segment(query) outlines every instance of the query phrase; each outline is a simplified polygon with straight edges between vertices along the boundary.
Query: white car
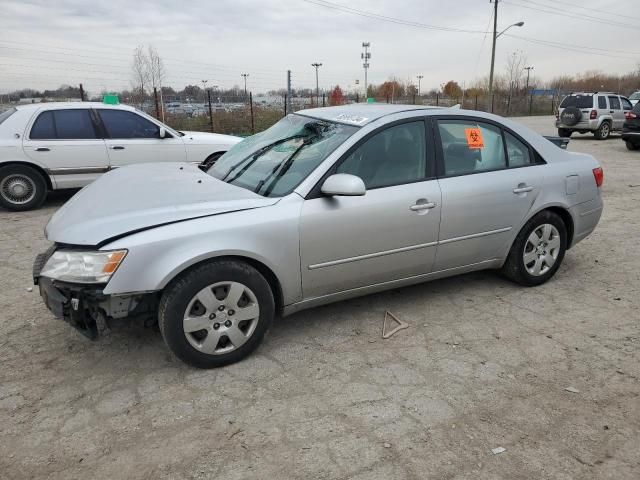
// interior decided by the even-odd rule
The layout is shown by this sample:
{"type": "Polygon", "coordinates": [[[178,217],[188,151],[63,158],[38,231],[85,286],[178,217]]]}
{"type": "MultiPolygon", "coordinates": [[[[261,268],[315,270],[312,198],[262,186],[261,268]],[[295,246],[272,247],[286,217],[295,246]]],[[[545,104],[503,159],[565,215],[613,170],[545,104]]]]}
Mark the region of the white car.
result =
{"type": "Polygon", "coordinates": [[[127,165],[151,162],[187,162],[210,166],[224,153],[242,139],[238,137],[204,132],[181,132],[174,130],[141,111],[129,106],[89,102],[34,103],[14,107],[0,114],[0,205],[11,210],[29,210],[42,205],[48,190],[82,188],[107,171],[127,165]]]}

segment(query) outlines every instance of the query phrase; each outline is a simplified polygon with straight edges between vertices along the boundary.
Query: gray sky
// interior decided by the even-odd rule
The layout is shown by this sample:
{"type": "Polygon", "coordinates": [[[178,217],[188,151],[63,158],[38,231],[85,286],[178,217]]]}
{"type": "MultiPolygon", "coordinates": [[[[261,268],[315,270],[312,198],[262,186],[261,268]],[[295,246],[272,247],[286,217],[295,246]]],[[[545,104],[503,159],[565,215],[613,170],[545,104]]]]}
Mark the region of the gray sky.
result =
{"type": "MultiPolygon", "coordinates": [[[[371,41],[370,83],[379,83],[393,76],[403,80],[423,74],[422,91],[436,87],[450,79],[469,85],[475,78],[488,75],[491,35],[436,30],[379,20],[299,0],[217,0],[213,1],[121,0],[3,0],[0,43],[0,92],[21,88],[56,88],[62,84],[83,84],[89,92],[125,88],[131,84],[131,56],[136,45],[154,45],[165,62],[168,84],[179,88],[208,78],[209,84],[229,87],[242,84],[241,73],[249,73],[249,90],[258,91],[285,87],[285,70],[292,69],[294,87],[315,87],[315,75],[310,63],[321,62],[320,85],[322,89],[338,84],[347,89],[355,87],[355,78],[363,82],[361,42],[371,41]]],[[[543,79],[595,69],[623,73],[634,70],[640,61],[640,46],[637,41],[640,22],[638,0],[501,0],[498,22],[500,29],[522,20],[526,26],[509,30],[509,34],[527,37],[529,41],[505,35],[498,40],[496,70],[503,73],[507,55],[515,50],[524,50],[535,76],[543,79]],[[538,43],[554,42],[555,47],[538,43]],[[599,48],[589,52],[582,47],[599,48]]],[[[441,27],[484,32],[490,24],[492,5],[486,0],[331,0],[331,3],[402,20],[441,27]]]]}

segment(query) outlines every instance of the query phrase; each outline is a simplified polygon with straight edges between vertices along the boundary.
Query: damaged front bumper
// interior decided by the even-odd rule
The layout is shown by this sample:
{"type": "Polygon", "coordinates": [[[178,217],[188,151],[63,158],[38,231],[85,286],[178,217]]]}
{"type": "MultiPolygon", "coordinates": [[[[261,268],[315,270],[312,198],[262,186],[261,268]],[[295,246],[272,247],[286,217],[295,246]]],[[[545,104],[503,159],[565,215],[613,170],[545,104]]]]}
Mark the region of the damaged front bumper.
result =
{"type": "Polygon", "coordinates": [[[40,271],[53,251],[49,250],[45,253],[37,256],[33,269],[34,284],[39,287],[40,294],[47,308],[57,317],[65,321],[84,335],[92,340],[106,334],[110,331],[113,320],[127,318],[142,318],[147,326],[156,322],[156,317],[158,298],[157,293],[138,293],[119,296],[106,295],[102,292],[106,284],[78,284],[58,281],[47,277],[40,276],[40,271]]]}

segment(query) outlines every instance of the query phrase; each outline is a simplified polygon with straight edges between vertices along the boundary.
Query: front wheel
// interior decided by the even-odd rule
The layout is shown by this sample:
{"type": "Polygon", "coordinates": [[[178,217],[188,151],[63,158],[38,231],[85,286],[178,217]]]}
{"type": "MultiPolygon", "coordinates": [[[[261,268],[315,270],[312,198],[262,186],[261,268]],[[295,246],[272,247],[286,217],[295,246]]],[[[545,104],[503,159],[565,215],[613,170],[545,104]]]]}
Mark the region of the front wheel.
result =
{"type": "Polygon", "coordinates": [[[564,257],[567,245],[567,231],[563,220],[556,214],[550,211],[542,211],[529,220],[518,234],[512,246],[507,259],[502,269],[503,274],[512,280],[526,286],[535,286],[546,282],[556,273],[564,257]]]}
{"type": "Polygon", "coordinates": [[[190,365],[200,368],[214,368],[237,362],[253,352],[261,342],[273,319],[275,312],[274,298],[268,282],[256,269],[246,263],[230,260],[217,260],[200,265],[175,280],[166,288],[159,305],[159,326],[165,342],[177,357],[190,365]]]}
{"type": "Polygon", "coordinates": [[[24,211],[34,209],[42,205],[46,197],[47,191],[47,185],[45,180],[39,172],[30,166],[24,165],[8,165],[0,168],[0,205],[10,210],[17,211],[24,211]]]}

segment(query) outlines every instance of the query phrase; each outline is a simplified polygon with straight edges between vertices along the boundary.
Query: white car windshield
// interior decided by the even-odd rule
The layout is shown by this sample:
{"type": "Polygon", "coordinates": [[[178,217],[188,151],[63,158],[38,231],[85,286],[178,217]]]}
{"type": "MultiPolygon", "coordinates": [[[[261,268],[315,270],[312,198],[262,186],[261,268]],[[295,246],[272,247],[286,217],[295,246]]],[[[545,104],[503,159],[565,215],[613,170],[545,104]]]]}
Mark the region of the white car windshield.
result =
{"type": "Polygon", "coordinates": [[[293,114],[287,116],[265,131],[247,138],[234,146],[215,163],[208,173],[216,178],[253,191],[267,197],[279,197],[291,192],[332,152],[359,128],[293,114]]]}

